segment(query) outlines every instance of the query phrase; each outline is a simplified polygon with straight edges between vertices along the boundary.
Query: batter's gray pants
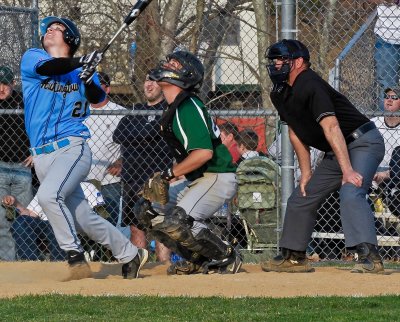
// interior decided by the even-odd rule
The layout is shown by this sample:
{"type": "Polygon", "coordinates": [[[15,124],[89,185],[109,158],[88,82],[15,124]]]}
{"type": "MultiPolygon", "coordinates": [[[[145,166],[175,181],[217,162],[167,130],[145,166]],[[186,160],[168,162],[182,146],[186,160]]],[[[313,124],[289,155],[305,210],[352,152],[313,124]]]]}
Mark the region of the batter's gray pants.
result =
{"type": "Polygon", "coordinates": [[[47,216],[55,235],[60,248],[66,251],[84,251],[77,235],[77,231],[85,233],[91,239],[103,245],[112,251],[113,256],[121,263],[127,263],[137,255],[137,249],[117,228],[94,212],[90,207],[79,184],[87,177],[90,170],[91,162],[91,151],[84,139],[77,137],[68,137],[72,144],[48,154],[34,155],[34,163],[36,172],[41,184],[38,191],[38,201],[47,216]]]}
{"type": "Polygon", "coordinates": [[[299,251],[305,251],[311,237],[316,220],[318,208],[330,193],[340,189],[340,210],[341,220],[345,237],[345,247],[352,247],[364,242],[376,245],[377,241],[373,214],[366,197],[374,175],[385,153],[385,147],[383,139],[379,131],[375,129],[366,133],[348,145],[350,159],[353,169],[363,175],[363,184],[360,188],[348,183],[341,186],[342,178],[342,172],[334,153],[328,153],[316,169],[306,187],[306,197],[302,196],[298,186],[289,199],[285,216],[282,236],[280,242],[280,246],[289,249],[299,251]]]}

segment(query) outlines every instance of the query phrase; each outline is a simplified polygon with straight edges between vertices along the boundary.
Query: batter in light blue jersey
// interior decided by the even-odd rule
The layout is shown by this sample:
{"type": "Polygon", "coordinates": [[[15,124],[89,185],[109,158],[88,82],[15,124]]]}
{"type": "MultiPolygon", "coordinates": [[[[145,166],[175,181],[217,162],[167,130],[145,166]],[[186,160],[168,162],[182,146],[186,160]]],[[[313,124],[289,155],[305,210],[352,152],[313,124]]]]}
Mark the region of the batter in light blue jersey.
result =
{"type": "Polygon", "coordinates": [[[84,56],[72,58],[80,44],[80,33],[75,24],[68,18],[46,17],[40,23],[42,49],[30,49],[23,55],[21,63],[21,73],[25,107],[25,123],[30,142],[36,172],[41,183],[38,193],[38,201],[48,218],[60,247],[67,252],[71,275],[68,279],[79,279],[91,276],[90,269],[85,259],[82,246],[77,235],[77,230],[85,233],[93,240],[102,244],[110,249],[117,260],[123,264],[122,273],[125,279],[129,276],[138,277],[139,270],[147,260],[148,254],[146,250],[136,248],[118,229],[91,210],[80,185],[89,173],[91,164],[91,152],[85,140],[91,135],[83,122],[89,116],[89,104],[102,102],[105,98],[105,93],[101,88],[96,72],[96,68],[102,58],[102,54],[96,51],[84,56]]]}

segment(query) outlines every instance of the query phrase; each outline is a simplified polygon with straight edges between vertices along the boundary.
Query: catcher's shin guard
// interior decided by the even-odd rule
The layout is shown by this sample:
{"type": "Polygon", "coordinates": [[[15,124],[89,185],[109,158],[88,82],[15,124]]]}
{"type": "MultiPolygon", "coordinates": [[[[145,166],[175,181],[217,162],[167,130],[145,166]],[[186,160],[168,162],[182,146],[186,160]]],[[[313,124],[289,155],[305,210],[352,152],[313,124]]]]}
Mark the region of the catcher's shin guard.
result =
{"type": "MultiPolygon", "coordinates": [[[[242,263],[241,259],[232,246],[222,241],[218,236],[214,234],[208,229],[203,229],[194,237],[191,230],[193,219],[186,214],[185,210],[180,207],[175,207],[167,215],[162,223],[155,225],[152,229],[153,232],[158,230],[158,236],[162,238],[162,234],[165,234],[164,238],[162,242],[166,241],[166,246],[170,245],[176,249],[178,254],[182,254],[185,259],[195,264],[195,266],[185,265],[183,271],[190,273],[197,270],[200,265],[204,268],[205,273],[210,269],[216,268],[223,272],[229,271],[235,274],[240,268],[242,263]],[[175,246],[169,241],[165,237],[167,237],[176,242],[175,246]]],[[[180,267],[174,267],[175,271],[181,271],[180,267]]]]}
{"type": "Polygon", "coordinates": [[[157,225],[153,228],[149,230],[153,237],[158,241],[162,243],[173,252],[177,254],[181,257],[189,261],[194,263],[198,263],[200,265],[205,261],[208,259],[204,257],[197,253],[195,253],[190,250],[171,238],[164,232],[159,230],[157,230],[157,225]]]}
{"type": "Polygon", "coordinates": [[[196,237],[195,237],[197,241],[203,245],[206,251],[208,258],[212,259],[210,262],[203,265],[203,273],[207,273],[209,269],[217,269],[221,273],[230,273],[234,274],[238,272],[242,265],[242,259],[239,253],[230,245],[226,242],[222,241],[222,239],[207,229],[202,229],[196,237]]]}
{"type": "Polygon", "coordinates": [[[209,230],[204,228],[196,235],[195,239],[198,243],[202,245],[206,254],[208,258],[216,260],[222,260],[229,257],[234,251],[233,247],[224,242],[221,238],[216,235],[209,230]]]}
{"type": "MultiPolygon", "coordinates": [[[[190,251],[192,258],[199,258],[202,254],[202,250],[203,246],[196,241],[192,234],[191,229],[193,222],[193,218],[187,215],[184,209],[180,207],[174,207],[169,211],[165,217],[164,221],[160,223],[153,226],[151,231],[155,232],[158,231],[159,238],[161,237],[161,233],[165,235],[173,241],[177,243],[181,250],[181,254],[183,249],[190,251]]],[[[183,253],[183,257],[187,259],[185,256],[183,253]]],[[[185,252],[187,257],[188,252],[185,252]]]]}
{"type": "Polygon", "coordinates": [[[168,212],[163,222],[154,226],[153,229],[162,232],[185,248],[189,249],[192,253],[197,254],[210,259],[223,259],[230,256],[233,250],[233,248],[225,243],[217,236],[207,229],[202,229],[196,237],[193,236],[191,229],[194,219],[187,215],[184,209],[180,207],[174,207],[172,211],[168,212]]]}

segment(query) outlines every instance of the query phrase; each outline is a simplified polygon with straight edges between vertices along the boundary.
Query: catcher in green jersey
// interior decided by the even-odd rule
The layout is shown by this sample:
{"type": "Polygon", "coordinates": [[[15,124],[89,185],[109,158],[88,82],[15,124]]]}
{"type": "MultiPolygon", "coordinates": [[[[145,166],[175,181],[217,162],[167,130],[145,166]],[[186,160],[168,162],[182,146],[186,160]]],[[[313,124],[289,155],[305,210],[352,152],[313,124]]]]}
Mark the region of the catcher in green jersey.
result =
{"type": "Polygon", "coordinates": [[[163,92],[168,105],[161,118],[161,132],[177,163],[171,168],[156,174],[145,185],[143,198],[136,204],[135,214],[140,222],[162,243],[185,259],[171,265],[168,269],[168,273],[182,275],[200,272],[207,273],[209,269],[224,273],[236,273],[240,270],[242,263],[241,257],[233,247],[210,230],[205,223],[224,203],[235,195],[237,187],[235,170],[230,153],[221,142],[219,129],[209,115],[203,103],[194,93],[200,88],[204,74],[204,68],[200,60],[188,51],[176,51],[166,57],[167,61],[161,61],[158,66],[149,73],[150,79],[157,81],[163,92]],[[170,180],[184,176],[184,179],[177,180],[169,185],[170,180]],[[168,191],[167,198],[164,193],[166,186],[168,191]]]}

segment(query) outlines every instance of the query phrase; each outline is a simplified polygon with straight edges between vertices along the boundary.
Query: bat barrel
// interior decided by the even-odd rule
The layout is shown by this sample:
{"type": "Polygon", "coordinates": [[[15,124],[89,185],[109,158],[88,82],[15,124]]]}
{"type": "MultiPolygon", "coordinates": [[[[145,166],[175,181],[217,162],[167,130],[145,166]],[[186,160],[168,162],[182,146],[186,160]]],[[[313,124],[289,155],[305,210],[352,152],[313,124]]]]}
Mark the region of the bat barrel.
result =
{"type": "Polygon", "coordinates": [[[134,6],[131,11],[126,17],[124,21],[127,25],[130,25],[141,13],[150,3],[153,0],[138,0],[136,4],[134,6]]]}

